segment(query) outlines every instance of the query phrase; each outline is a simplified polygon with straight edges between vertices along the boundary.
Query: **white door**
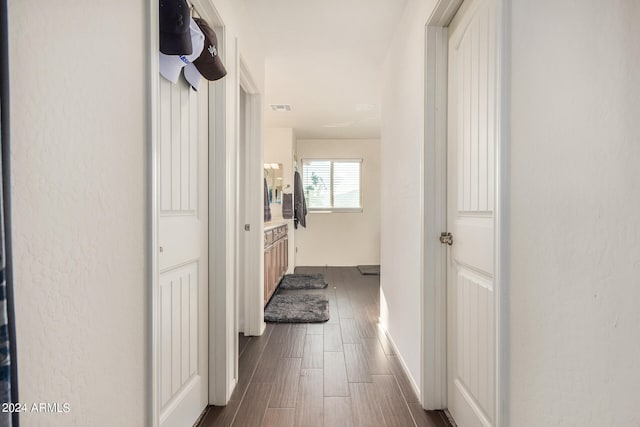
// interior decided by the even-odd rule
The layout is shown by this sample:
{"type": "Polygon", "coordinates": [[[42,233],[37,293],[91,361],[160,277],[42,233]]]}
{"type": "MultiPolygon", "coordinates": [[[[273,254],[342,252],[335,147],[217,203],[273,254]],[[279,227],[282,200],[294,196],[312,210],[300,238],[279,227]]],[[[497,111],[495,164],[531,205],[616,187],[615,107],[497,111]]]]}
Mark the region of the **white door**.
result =
{"type": "Polygon", "coordinates": [[[159,247],[159,311],[159,388],[160,426],[165,427],[182,427],[193,424],[208,404],[208,151],[208,84],[201,84],[197,93],[182,79],[175,85],[161,78],[160,89],[160,161],[158,167],[160,184],[159,247]]]}
{"type": "Polygon", "coordinates": [[[495,0],[465,0],[449,27],[448,126],[448,177],[447,190],[448,230],[453,236],[453,243],[448,252],[447,290],[448,308],[448,403],[449,411],[460,427],[491,426],[495,424],[494,280],[494,207],[496,127],[496,71],[497,67],[496,10],[495,0]]]}

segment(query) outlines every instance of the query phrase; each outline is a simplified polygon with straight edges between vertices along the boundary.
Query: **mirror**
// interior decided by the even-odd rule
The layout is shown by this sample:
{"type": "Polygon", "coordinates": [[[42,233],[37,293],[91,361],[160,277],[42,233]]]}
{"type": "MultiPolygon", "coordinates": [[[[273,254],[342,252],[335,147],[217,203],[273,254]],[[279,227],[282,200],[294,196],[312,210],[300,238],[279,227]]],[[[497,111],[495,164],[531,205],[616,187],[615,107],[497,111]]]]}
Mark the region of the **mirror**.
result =
{"type": "Polygon", "coordinates": [[[281,163],[264,163],[264,176],[267,182],[269,197],[271,204],[281,204],[282,200],[283,180],[283,168],[281,163]]]}

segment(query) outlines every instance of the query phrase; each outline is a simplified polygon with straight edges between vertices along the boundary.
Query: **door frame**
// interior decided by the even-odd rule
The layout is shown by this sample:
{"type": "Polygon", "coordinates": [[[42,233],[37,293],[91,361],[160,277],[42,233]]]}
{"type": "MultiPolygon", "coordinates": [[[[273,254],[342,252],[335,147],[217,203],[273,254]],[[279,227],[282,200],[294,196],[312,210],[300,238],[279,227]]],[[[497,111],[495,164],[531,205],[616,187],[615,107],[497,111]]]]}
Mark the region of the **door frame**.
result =
{"type": "Polygon", "coordinates": [[[246,93],[245,126],[245,159],[239,159],[240,165],[244,164],[249,168],[248,172],[238,167],[238,173],[245,173],[246,179],[246,188],[239,188],[239,194],[247,194],[245,208],[248,213],[239,219],[237,230],[240,236],[246,237],[247,244],[242,252],[238,254],[238,268],[243,268],[246,281],[244,288],[244,301],[239,301],[238,304],[244,304],[244,335],[259,336],[265,331],[263,303],[263,273],[264,257],[262,256],[264,227],[262,197],[263,199],[262,182],[263,160],[262,107],[262,97],[242,53],[242,49],[238,47],[238,68],[239,72],[238,99],[240,99],[240,88],[246,93]],[[244,230],[245,219],[250,226],[250,230],[244,230]]]}
{"type": "MultiPolygon", "coordinates": [[[[447,324],[446,320],[447,298],[447,250],[439,241],[440,232],[447,230],[447,119],[448,26],[464,0],[439,0],[425,26],[425,138],[422,156],[423,193],[421,199],[423,213],[421,275],[422,286],[421,311],[422,332],[421,343],[421,402],[424,409],[447,409],[447,324]]],[[[509,154],[510,40],[510,0],[496,0],[498,9],[497,84],[497,127],[498,131],[495,154],[495,202],[494,237],[495,251],[494,260],[495,282],[494,286],[495,300],[495,393],[496,399],[495,426],[509,425],[509,375],[510,367],[508,303],[510,257],[509,252],[509,154]]]]}
{"type": "MultiPolygon", "coordinates": [[[[210,129],[209,172],[209,325],[209,404],[226,404],[235,384],[228,380],[233,374],[234,368],[228,356],[233,343],[233,336],[228,330],[234,326],[230,320],[235,316],[235,306],[226,303],[224,296],[233,295],[233,282],[227,277],[234,272],[226,265],[234,261],[221,253],[233,256],[225,237],[233,231],[223,204],[214,202],[217,194],[229,195],[234,191],[226,177],[230,165],[228,148],[235,145],[234,135],[229,132],[229,115],[227,111],[234,100],[227,96],[231,92],[226,88],[233,83],[227,79],[209,85],[209,124],[214,123],[214,133],[210,129]]],[[[146,171],[148,183],[147,202],[147,272],[149,280],[146,292],[148,303],[145,316],[147,327],[146,337],[148,360],[146,367],[147,400],[146,407],[147,418],[151,426],[157,427],[159,423],[158,387],[159,383],[159,356],[157,350],[159,339],[159,255],[158,251],[159,223],[159,170],[158,166],[160,123],[159,82],[159,3],[155,0],[148,0],[146,4],[147,14],[147,42],[148,52],[146,68],[147,83],[147,133],[148,137],[146,171]]],[[[230,58],[234,48],[227,37],[224,21],[212,3],[206,0],[190,0],[200,15],[214,27],[222,57],[230,58]]]]}

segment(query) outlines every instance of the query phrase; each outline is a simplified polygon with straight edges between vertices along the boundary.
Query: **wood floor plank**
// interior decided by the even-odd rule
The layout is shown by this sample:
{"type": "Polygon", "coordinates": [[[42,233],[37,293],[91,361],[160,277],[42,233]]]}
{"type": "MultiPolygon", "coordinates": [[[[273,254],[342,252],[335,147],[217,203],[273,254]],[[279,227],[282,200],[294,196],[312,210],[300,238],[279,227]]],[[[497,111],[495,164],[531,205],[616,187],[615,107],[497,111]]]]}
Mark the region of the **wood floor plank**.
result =
{"type": "Polygon", "coordinates": [[[238,381],[230,399],[233,401],[240,401],[242,398],[246,390],[263,353],[270,340],[273,329],[273,325],[268,325],[262,336],[256,337],[252,337],[247,343],[242,354],[239,358],[238,381]]]}
{"type": "Polygon", "coordinates": [[[368,318],[369,317],[368,313],[365,313],[366,318],[360,318],[356,317],[355,321],[355,325],[360,337],[363,338],[377,338],[377,320],[373,320],[368,318]]]}
{"type": "Polygon", "coordinates": [[[252,338],[251,336],[245,336],[244,333],[239,333],[238,336],[238,355],[241,356],[245,348],[248,343],[252,338]]]}
{"type": "Polygon", "coordinates": [[[389,361],[389,366],[393,375],[395,376],[405,399],[409,403],[419,403],[419,401],[412,385],[403,368],[399,358],[396,356],[386,356],[389,361]]]}
{"type": "Polygon", "coordinates": [[[343,343],[348,344],[346,343],[355,344],[361,343],[361,339],[359,334],[355,325],[355,319],[342,319],[341,317],[340,322],[343,343]]]}
{"type": "Polygon", "coordinates": [[[275,341],[270,341],[263,352],[257,366],[254,374],[251,380],[252,383],[274,383],[276,379],[277,370],[282,350],[282,344],[275,341]]]}
{"type": "Polygon", "coordinates": [[[417,427],[450,427],[451,425],[442,411],[425,411],[419,403],[409,403],[409,407],[416,423],[417,427]]]}
{"type": "Polygon", "coordinates": [[[349,384],[354,426],[361,427],[384,427],[385,425],[383,416],[377,398],[376,390],[373,383],[351,383],[349,384]]]}
{"type": "Polygon", "coordinates": [[[302,359],[302,369],[322,369],[324,365],[324,337],[321,335],[311,335],[307,333],[304,339],[304,347],[302,359]]]}
{"type": "Polygon", "coordinates": [[[324,352],[324,397],[344,397],[349,396],[349,391],[344,353],[340,352],[324,352]]]}
{"type": "Polygon", "coordinates": [[[362,344],[348,344],[344,343],[344,349],[345,361],[347,372],[348,381],[353,383],[356,382],[365,382],[370,383],[372,380],[366,358],[366,356],[362,348],[362,344]]]}
{"type": "Polygon", "coordinates": [[[324,324],[324,352],[342,352],[343,350],[342,338],[341,329],[339,324],[324,324]]]}
{"type": "Polygon", "coordinates": [[[240,405],[240,401],[231,401],[225,406],[210,406],[205,416],[198,425],[198,427],[230,427],[240,405]]]}
{"type": "Polygon", "coordinates": [[[384,331],[379,326],[378,330],[378,334],[377,336],[384,351],[386,355],[395,355],[395,351],[392,344],[390,340],[384,331]]]}
{"type": "Polygon", "coordinates": [[[294,420],[295,410],[292,408],[269,408],[266,412],[265,417],[262,424],[262,427],[294,427],[294,420]]]}
{"type": "Polygon", "coordinates": [[[310,323],[312,324],[307,324],[307,334],[316,335],[314,334],[322,335],[324,332],[324,324],[322,323],[310,323]]]}
{"type": "Polygon", "coordinates": [[[291,324],[278,323],[268,324],[271,325],[273,330],[271,336],[270,341],[281,343],[285,341],[289,333],[291,326],[291,324]]]}
{"type": "Polygon", "coordinates": [[[349,397],[324,397],[324,427],[354,427],[351,400],[349,397]]]}
{"type": "Polygon", "coordinates": [[[322,369],[324,365],[323,362],[323,335],[314,335],[306,334],[303,353],[302,368],[305,369],[322,369]]]}
{"type": "Polygon", "coordinates": [[[353,310],[349,296],[348,291],[344,288],[337,284],[336,289],[336,297],[338,309],[338,314],[341,319],[346,318],[353,318],[354,316],[353,310]]]}
{"type": "Polygon", "coordinates": [[[340,317],[339,314],[337,299],[335,291],[333,289],[325,294],[329,302],[329,320],[324,324],[339,324],[340,317]]]}
{"type": "Polygon", "coordinates": [[[404,398],[394,376],[392,375],[373,375],[373,384],[375,385],[378,401],[387,427],[403,427],[416,426],[407,403],[404,398]]]}
{"type": "Polygon", "coordinates": [[[370,374],[391,374],[390,363],[385,354],[377,338],[362,338],[363,349],[365,353],[370,374]]]}
{"type": "Polygon", "coordinates": [[[322,427],[324,423],[323,418],[324,407],[323,386],[323,369],[302,369],[300,377],[298,401],[295,410],[295,427],[322,427]]]}
{"type": "Polygon", "coordinates": [[[299,380],[300,377],[302,358],[280,358],[277,370],[276,379],[269,404],[269,408],[295,408],[297,399],[299,380]]]}
{"type": "Polygon", "coordinates": [[[306,333],[306,329],[292,328],[289,333],[286,339],[282,344],[282,357],[291,358],[302,358],[304,354],[304,346],[306,333]]]}
{"type": "Polygon", "coordinates": [[[260,427],[264,418],[272,389],[273,384],[251,383],[248,388],[245,396],[234,420],[232,426],[245,427],[260,427]]]}

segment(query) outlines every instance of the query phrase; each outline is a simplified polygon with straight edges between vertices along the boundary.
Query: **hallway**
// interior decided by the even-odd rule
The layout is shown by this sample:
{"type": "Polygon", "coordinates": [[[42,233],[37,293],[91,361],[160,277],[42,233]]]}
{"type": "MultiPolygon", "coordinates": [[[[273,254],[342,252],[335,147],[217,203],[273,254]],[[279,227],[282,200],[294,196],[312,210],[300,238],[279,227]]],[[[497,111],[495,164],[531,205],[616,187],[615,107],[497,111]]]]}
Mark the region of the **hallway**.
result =
{"type": "Polygon", "coordinates": [[[274,427],[301,426],[403,426],[445,427],[449,425],[441,412],[424,412],[386,336],[377,326],[379,311],[379,276],[364,276],[354,267],[309,267],[295,269],[299,273],[322,273],[329,284],[328,289],[304,292],[326,294],[330,302],[331,319],[326,324],[268,324],[265,333],[259,337],[241,337],[239,382],[227,407],[210,407],[199,427],[234,426],[270,426],[274,427]]]}

